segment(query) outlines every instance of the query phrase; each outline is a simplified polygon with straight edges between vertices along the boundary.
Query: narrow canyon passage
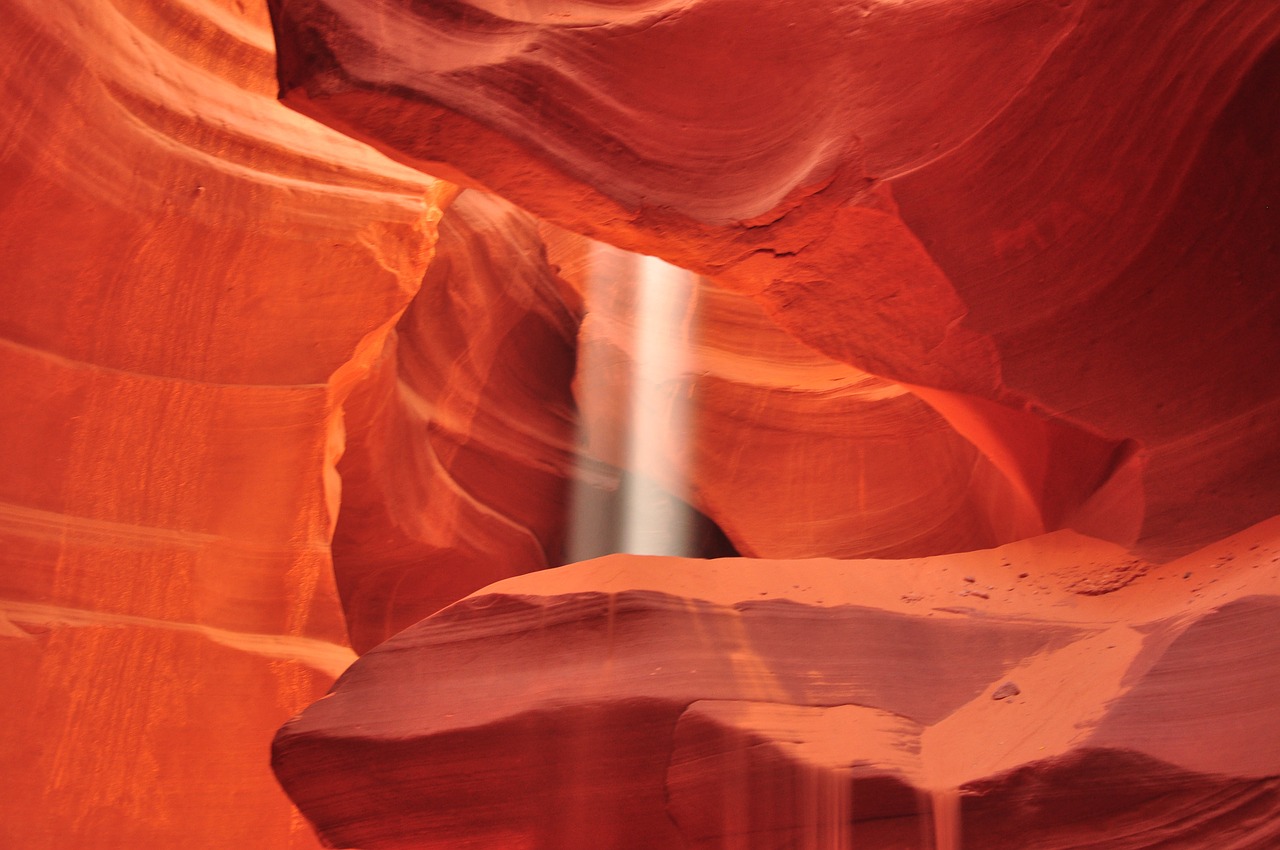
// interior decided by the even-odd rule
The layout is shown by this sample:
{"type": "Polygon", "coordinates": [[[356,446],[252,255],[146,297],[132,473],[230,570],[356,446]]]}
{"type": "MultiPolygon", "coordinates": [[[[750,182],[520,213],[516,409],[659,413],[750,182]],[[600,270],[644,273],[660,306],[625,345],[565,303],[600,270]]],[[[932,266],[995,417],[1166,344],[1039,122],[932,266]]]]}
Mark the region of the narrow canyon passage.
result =
{"type": "Polygon", "coordinates": [[[1270,850],[1280,845],[1280,69],[1280,6],[1248,0],[924,0],[797,4],[788,0],[10,0],[0,92],[0,690],[0,846],[37,850],[149,848],[616,850],[1270,850]]]}

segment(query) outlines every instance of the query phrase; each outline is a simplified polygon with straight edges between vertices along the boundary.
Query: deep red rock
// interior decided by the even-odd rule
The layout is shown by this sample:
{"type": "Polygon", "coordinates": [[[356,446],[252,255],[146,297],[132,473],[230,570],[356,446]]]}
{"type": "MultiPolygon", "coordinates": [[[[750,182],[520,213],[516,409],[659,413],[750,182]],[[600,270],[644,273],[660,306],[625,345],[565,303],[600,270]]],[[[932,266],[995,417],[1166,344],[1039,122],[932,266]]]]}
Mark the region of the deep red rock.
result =
{"type": "Polygon", "coordinates": [[[347,447],[338,467],[344,487],[333,544],[335,576],[354,645],[361,651],[492,581],[564,562],[570,480],[574,474],[575,406],[570,392],[581,307],[574,290],[559,283],[547,261],[534,220],[497,199],[468,190],[454,201],[442,217],[436,252],[418,295],[399,321],[369,379],[359,386],[345,407],[347,447]]]}
{"type": "Polygon", "coordinates": [[[585,454],[624,469],[632,462],[624,437],[629,427],[648,426],[665,449],[661,458],[633,471],[651,476],[715,520],[740,554],[755,557],[906,557],[990,547],[1041,531],[1035,507],[984,455],[908,388],[878,378],[805,347],[776,327],[753,301],[717,286],[709,279],[689,276],[687,298],[679,307],[680,320],[664,340],[675,371],[658,390],[662,414],[635,424],[644,412],[633,411],[640,321],[637,301],[643,258],[597,243],[578,244],[560,230],[544,227],[552,260],[582,293],[587,313],[579,334],[576,391],[585,454]]]}
{"type": "Polygon", "coordinates": [[[285,102],[433,174],[496,191],[551,221],[623,246],[661,255],[757,298],[778,325],[829,356],[915,388],[1032,502],[1045,528],[1071,527],[1164,556],[1189,550],[1277,512],[1280,465],[1278,336],[1280,325],[1277,183],[1275,92],[1280,85],[1280,6],[1254,2],[1035,2],[1014,0],[814,5],[723,0],[600,7],[335,0],[282,0],[273,5],[285,102]]]}
{"type": "Polygon", "coordinates": [[[957,847],[1277,847],[1277,530],[1280,497],[1277,108],[1280,6],[1263,0],[924,0],[838,4],[712,0],[556,4],[460,0],[278,0],[272,21],[263,0],[15,0],[0,42],[0,478],[0,846],[37,850],[156,848],[311,850],[320,841],[268,772],[268,739],[356,656],[420,617],[446,609],[376,650],[278,739],[279,774],[325,835],[371,847],[957,847]],[[694,272],[662,271],[669,283],[695,281],[678,329],[657,338],[685,358],[637,405],[643,259],[603,243],[659,254],[694,272]],[[756,555],[725,561],[614,559],[515,576],[622,544],[617,528],[582,529],[627,514],[633,485],[658,506],[648,532],[690,502],[688,553],[756,555]],[[288,103],[429,172],[508,199],[446,185],[279,105],[278,82],[288,103]],[[636,406],[656,416],[650,455],[631,456],[636,406]]]}
{"type": "Polygon", "coordinates": [[[1129,848],[1269,847],[1280,835],[1280,730],[1275,712],[1280,541],[1273,521],[1103,592],[1077,584],[1078,570],[1130,576],[1133,557],[1116,547],[1063,532],[988,551],[910,561],[681,560],[615,556],[500,582],[405,631],[353,664],[332,692],[282,729],[274,747],[276,774],[322,834],[337,846],[688,847],[1078,847],[1093,842],[1129,848]],[[994,699],[1011,679],[1020,692],[994,699]]]}

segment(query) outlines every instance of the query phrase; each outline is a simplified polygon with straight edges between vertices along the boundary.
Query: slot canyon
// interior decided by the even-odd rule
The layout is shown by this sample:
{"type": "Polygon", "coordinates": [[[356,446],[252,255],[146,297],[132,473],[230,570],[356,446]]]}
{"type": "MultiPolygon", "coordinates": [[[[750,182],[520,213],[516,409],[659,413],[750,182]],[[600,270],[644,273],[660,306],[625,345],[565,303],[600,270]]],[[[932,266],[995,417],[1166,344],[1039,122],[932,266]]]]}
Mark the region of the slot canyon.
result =
{"type": "Polygon", "coordinates": [[[0,133],[0,849],[54,850],[1265,850],[1280,848],[1280,2],[1252,0],[4,0],[0,133]]]}

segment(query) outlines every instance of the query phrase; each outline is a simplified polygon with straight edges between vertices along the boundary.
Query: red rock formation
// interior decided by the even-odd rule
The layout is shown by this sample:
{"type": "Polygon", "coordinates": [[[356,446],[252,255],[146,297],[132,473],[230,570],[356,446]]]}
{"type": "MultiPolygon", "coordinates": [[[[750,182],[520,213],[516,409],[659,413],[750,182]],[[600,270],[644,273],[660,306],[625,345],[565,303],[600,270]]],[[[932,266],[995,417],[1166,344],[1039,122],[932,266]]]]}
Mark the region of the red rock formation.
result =
{"type": "MultiPolygon", "coordinates": [[[[954,552],[1066,527],[1122,546],[1061,533],[986,552],[898,562],[600,561],[507,581],[427,620],[374,651],[277,739],[276,772],[326,837],[362,846],[867,847],[1267,847],[1280,840],[1280,756],[1273,713],[1275,522],[1193,552],[1280,510],[1279,280],[1275,92],[1280,85],[1280,9],[1248,2],[884,3],[798,7],[791,3],[531,4],[273,1],[285,102],[432,174],[499,193],[568,230],[668,258],[759,304],[698,287],[680,336],[690,355],[655,398],[671,410],[682,395],[699,399],[686,466],[681,430],[671,424],[645,474],[709,512],[744,554],[787,555],[954,552]],[[1185,558],[1155,569],[1143,556],[1185,558]]],[[[617,438],[633,388],[635,285],[615,267],[602,296],[573,261],[561,264],[586,300],[577,383],[587,450],[615,467],[633,462],[617,438]]],[[[581,248],[545,227],[557,263],[581,248]]]]}
{"type": "Polygon", "coordinates": [[[709,0],[657,4],[405,3],[400,0],[280,0],[274,3],[284,98],[295,107],[442,177],[491,189],[572,230],[667,257],[757,298],[777,323],[817,350],[914,387],[1021,490],[1045,528],[1071,527],[1159,554],[1184,552],[1277,512],[1280,382],[1276,359],[1278,233],[1275,99],[1279,72],[1280,6],[1248,0],[1185,2],[1020,2],[1016,0],[809,5],[709,0]]]}
{"type": "Polygon", "coordinates": [[[438,217],[434,183],[276,104],[270,35],[264,7],[196,1],[19,0],[5,5],[0,146],[0,675],[0,846],[30,850],[153,848],[316,848],[316,838],[277,787],[266,763],[267,744],[279,723],[320,695],[351,658],[330,566],[329,538],[338,496],[332,468],[343,435],[340,408],[420,281],[438,217]]]}
{"type": "Polygon", "coordinates": [[[1280,716],[1276,715],[1280,570],[1280,526],[1274,521],[1158,568],[1117,547],[1063,532],[987,551],[907,561],[702,561],[614,556],[498,583],[393,638],[356,662],[329,695],[282,729],[275,746],[275,769],[292,796],[331,843],[362,848],[473,846],[546,848],[787,847],[1142,848],[1271,847],[1280,839],[1280,716]]]}
{"type": "MultiPolygon", "coordinates": [[[[454,201],[442,219],[437,252],[419,295],[399,323],[372,379],[361,385],[346,406],[347,448],[338,468],[343,480],[342,504],[333,546],[337,579],[354,645],[362,651],[491,581],[566,562],[566,536],[580,535],[586,506],[616,500],[629,464],[626,441],[636,354],[635,297],[639,271],[635,256],[543,225],[549,260],[533,220],[491,197],[468,191],[454,201]]],[[[1036,528],[1012,487],[982,455],[909,391],[817,354],[778,330],[752,301],[703,282],[685,307],[682,372],[662,390],[669,403],[686,402],[694,409],[686,430],[658,435],[674,455],[662,467],[630,470],[657,479],[667,493],[690,501],[724,528],[739,553],[762,557],[905,556],[982,548],[1022,537],[1036,528]],[[812,470],[787,486],[787,499],[774,498],[780,476],[793,469],[812,470]]],[[[617,520],[620,505],[597,509],[617,520]]]]}
{"type": "MultiPolygon", "coordinates": [[[[741,554],[756,557],[904,557],[991,547],[1037,532],[1034,509],[987,459],[911,391],[806,348],[775,326],[754,302],[703,279],[695,283],[667,346],[682,354],[675,374],[660,391],[665,407],[689,406],[688,421],[662,416],[653,424],[669,451],[664,463],[643,470],[715,520],[741,554]]],[[[636,257],[601,244],[575,245],[559,230],[544,227],[554,261],[583,293],[588,313],[580,334],[577,382],[584,452],[619,468],[628,466],[627,446],[618,437],[627,430],[637,355],[636,257]]]]}
{"type": "Polygon", "coordinates": [[[547,260],[533,220],[499,200],[466,191],[451,205],[441,221],[437,251],[418,296],[400,320],[371,376],[346,405],[348,446],[338,468],[343,481],[342,505],[333,542],[335,572],[354,646],[361,651],[492,581],[562,563],[570,481],[574,472],[575,407],[570,392],[581,306],[574,291],[559,283],[547,260]]]}
{"type": "Polygon", "coordinates": [[[9,4],[0,90],[0,679],[0,846],[26,848],[317,848],[317,836],[367,847],[958,847],[1274,848],[1280,841],[1275,703],[1277,564],[1280,503],[1280,280],[1276,95],[1280,82],[1280,5],[1252,0],[919,0],[869,3],[316,0],[264,0],[18,0],[9,4]],[[645,398],[659,422],[654,455],[631,455],[641,271],[654,265],[586,237],[662,256],[700,274],[677,335],[687,356],[645,398]],[[615,558],[519,576],[617,542],[584,534],[582,516],[618,514],[635,482],[666,511],[685,500],[706,514],[689,551],[755,556],[723,561],[615,558]],[[267,743],[279,723],[319,696],[359,650],[466,596],[370,654],[277,740],[278,773],[307,816],[292,808],[268,772],[267,743]],[[289,104],[430,173],[506,196],[507,202],[429,178],[279,105],[278,81],[289,104]]]}

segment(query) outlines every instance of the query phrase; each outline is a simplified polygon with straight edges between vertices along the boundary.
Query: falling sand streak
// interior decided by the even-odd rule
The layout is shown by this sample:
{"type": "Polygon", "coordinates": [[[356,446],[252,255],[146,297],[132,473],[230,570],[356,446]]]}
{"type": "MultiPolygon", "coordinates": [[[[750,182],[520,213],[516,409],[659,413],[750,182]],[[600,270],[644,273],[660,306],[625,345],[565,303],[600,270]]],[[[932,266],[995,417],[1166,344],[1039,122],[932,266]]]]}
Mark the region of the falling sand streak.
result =
{"type": "Polygon", "coordinates": [[[851,818],[851,802],[849,798],[850,778],[847,771],[817,767],[807,772],[804,792],[809,804],[805,826],[806,832],[802,846],[816,850],[847,850],[853,846],[850,826],[851,818]]]}
{"type": "Polygon", "coordinates": [[[683,505],[667,497],[648,479],[658,470],[657,483],[666,484],[679,499],[686,496],[688,399],[679,389],[685,372],[689,345],[682,329],[693,292],[692,274],[647,255],[638,259],[634,359],[628,429],[627,465],[633,474],[623,492],[623,551],[636,554],[689,555],[690,518],[683,505]]]}
{"type": "Polygon", "coordinates": [[[955,789],[935,789],[930,792],[930,806],[932,815],[934,839],[933,844],[935,850],[961,850],[961,794],[955,789]]]}
{"type": "Polygon", "coordinates": [[[577,442],[582,447],[576,460],[567,559],[571,563],[614,552],[677,556],[693,554],[694,516],[688,505],[691,402],[689,390],[692,328],[697,299],[696,276],[654,257],[635,254],[592,243],[586,291],[587,323],[609,327],[609,354],[591,345],[580,351],[575,392],[582,413],[577,442]],[[595,428],[590,427],[592,407],[609,411],[595,428]],[[618,287],[625,283],[634,297],[619,300],[618,287]],[[616,515],[608,496],[617,487],[616,515]]]}

